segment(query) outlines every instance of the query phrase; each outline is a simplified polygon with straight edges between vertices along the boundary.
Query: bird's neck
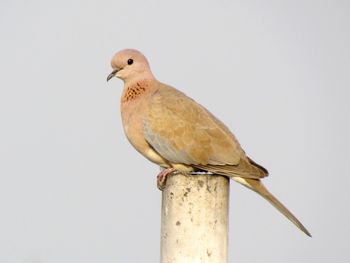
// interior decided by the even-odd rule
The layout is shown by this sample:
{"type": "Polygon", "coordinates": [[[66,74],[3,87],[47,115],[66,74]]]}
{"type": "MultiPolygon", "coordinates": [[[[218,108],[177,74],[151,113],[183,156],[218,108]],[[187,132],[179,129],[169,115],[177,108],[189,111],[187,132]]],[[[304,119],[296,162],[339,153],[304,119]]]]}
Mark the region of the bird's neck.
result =
{"type": "Polygon", "coordinates": [[[153,84],[157,81],[156,80],[152,78],[141,78],[139,79],[125,82],[124,86],[124,90],[121,99],[122,103],[126,103],[134,101],[138,99],[147,93],[156,85],[153,84]]]}

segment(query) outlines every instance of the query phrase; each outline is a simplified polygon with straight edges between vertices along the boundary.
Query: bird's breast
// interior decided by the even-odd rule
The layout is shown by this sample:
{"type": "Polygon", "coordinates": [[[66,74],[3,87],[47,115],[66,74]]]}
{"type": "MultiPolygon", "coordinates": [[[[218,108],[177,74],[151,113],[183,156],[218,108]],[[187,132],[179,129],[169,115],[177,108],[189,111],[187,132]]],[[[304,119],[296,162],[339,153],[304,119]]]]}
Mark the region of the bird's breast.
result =
{"type": "Polygon", "coordinates": [[[135,101],[124,103],[122,103],[122,107],[121,111],[124,130],[126,136],[129,141],[133,147],[145,157],[149,160],[165,168],[170,167],[167,161],[154,150],[145,139],[143,121],[145,112],[142,108],[142,101],[135,101]]]}

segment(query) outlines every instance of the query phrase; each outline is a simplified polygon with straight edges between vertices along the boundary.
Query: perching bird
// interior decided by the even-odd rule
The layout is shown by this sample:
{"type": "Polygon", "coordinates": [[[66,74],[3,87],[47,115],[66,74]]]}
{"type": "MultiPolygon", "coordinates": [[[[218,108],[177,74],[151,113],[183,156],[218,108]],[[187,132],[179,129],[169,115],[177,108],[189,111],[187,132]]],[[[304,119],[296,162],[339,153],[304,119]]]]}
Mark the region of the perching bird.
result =
{"type": "Polygon", "coordinates": [[[124,88],[121,99],[121,111],[124,130],[128,139],[138,152],[164,169],[158,177],[158,184],[161,189],[165,183],[166,175],[175,171],[183,173],[189,173],[199,171],[204,171],[229,177],[259,194],[267,200],[301,230],[310,237],[311,235],[298,219],[266,189],[260,180],[268,175],[268,171],[248,157],[242,149],[236,138],[226,126],[206,109],[180,91],[158,81],[152,73],[147,60],[138,50],[126,49],[115,54],[111,62],[113,70],[107,77],[107,81],[116,76],[124,81],[124,88]]]}

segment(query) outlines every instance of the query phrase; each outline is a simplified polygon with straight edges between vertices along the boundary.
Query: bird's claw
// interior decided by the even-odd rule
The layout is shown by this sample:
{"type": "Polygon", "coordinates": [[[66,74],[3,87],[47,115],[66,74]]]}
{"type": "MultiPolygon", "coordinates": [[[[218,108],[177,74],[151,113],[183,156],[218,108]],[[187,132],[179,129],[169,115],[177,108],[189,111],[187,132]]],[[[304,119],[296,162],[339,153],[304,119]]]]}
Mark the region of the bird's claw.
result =
{"type": "Polygon", "coordinates": [[[158,174],[157,179],[157,186],[160,191],[163,191],[165,189],[167,178],[167,176],[177,170],[174,168],[168,168],[163,170],[158,174]]]}

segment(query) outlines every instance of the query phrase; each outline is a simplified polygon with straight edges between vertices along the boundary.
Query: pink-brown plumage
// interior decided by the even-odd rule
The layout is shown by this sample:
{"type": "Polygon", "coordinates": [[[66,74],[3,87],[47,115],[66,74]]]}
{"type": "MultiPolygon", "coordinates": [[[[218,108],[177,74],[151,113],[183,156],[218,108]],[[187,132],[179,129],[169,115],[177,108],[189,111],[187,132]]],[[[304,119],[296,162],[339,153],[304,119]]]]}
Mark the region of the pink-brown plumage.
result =
{"type": "Polygon", "coordinates": [[[128,139],[135,149],[148,159],[164,168],[174,168],[179,171],[185,173],[197,170],[206,171],[227,176],[260,194],[272,204],[306,234],[311,235],[297,218],[272,195],[262,184],[260,179],[268,175],[267,170],[250,159],[243,150],[235,137],[225,125],[202,106],[178,90],[160,82],[153,76],[147,60],[139,51],[129,49],[118,52],[111,61],[113,72],[108,76],[108,80],[115,75],[124,81],[124,88],[121,100],[121,111],[124,130],[128,139]]]}

